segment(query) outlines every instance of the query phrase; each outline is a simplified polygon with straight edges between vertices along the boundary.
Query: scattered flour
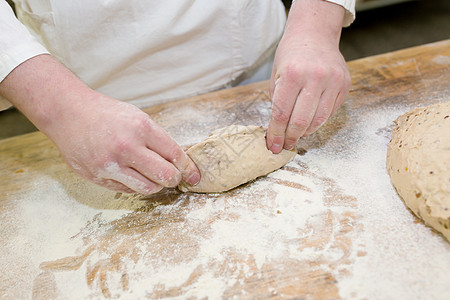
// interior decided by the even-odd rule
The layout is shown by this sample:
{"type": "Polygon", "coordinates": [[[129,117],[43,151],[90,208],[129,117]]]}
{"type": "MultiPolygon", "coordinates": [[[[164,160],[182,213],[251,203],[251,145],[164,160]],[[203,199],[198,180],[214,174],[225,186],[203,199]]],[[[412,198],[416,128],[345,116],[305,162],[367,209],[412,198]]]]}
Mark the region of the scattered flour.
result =
{"type": "Polygon", "coordinates": [[[386,152],[394,120],[400,115],[410,110],[410,107],[389,107],[372,111],[370,115],[354,116],[357,130],[344,138],[340,135],[329,140],[329,146],[313,150],[303,157],[302,161],[312,169],[320,170],[321,174],[332,177],[344,190],[355,195],[358,200],[358,210],[365,229],[356,241],[363,246],[365,255],[354,259],[352,266],[352,275],[339,278],[338,283],[340,295],[343,299],[450,299],[450,287],[446,278],[450,268],[450,246],[443,237],[417,220],[400,199],[391,184],[385,166],[386,152]],[[343,156],[334,152],[340,141],[348,141],[353,147],[343,156]]]}
{"type": "Polygon", "coordinates": [[[438,64],[446,65],[450,65],[450,57],[448,56],[440,55],[438,55],[432,59],[432,61],[438,64]]]}
{"type": "MultiPolygon", "coordinates": [[[[127,211],[109,210],[100,211],[80,204],[73,199],[58,181],[50,177],[43,176],[38,180],[32,183],[31,193],[24,195],[17,195],[16,206],[1,215],[2,228],[8,229],[2,235],[2,242],[0,249],[3,257],[0,261],[0,270],[2,270],[2,283],[0,287],[0,299],[22,299],[30,297],[34,278],[40,273],[39,266],[41,262],[69,255],[74,255],[76,250],[82,246],[82,240],[72,238],[99,213],[104,222],[109,222],[118,218],[127,211]],[[16,284],[11,286],[2,285],[9,282],[16,284]]],[[[67,295],[78,295],[80,286],[71,288],[75,293],[67,295]]]]}
{"type": "MultiPolygon", "coordinates": [[[[288,298],[305,295],[296,293],[295,285],[300,285],[318,274],[336,285],[338,294],[329,297],[348,299],[449,299],[448,271],[450,267],[450,245],[440,236],[415,218],[395,193],[385,169],[385,157],[393,120],[411,108],[406,106],[371,110],[370,114],[348,115],[356,125],[351,128],[344,127],[331,136],[326,130],[341,121],[336,118],[325,124],[321,131],[300,143],[305,151],[282,169],[226,194],[203,195],[181,194],[171,191],[159,197],[148,198],[142,210],[109,210],[84,204],[56,178],[44,176],[32,183],[32,192],[17,196],[11,209],[2,214],[2,225],[11,233],[0,248],[3,254],[0,269],[11,270],[5,278],[17,287],[6,289],[6,283],[1,286],[2,299],[29,298],[32,290],[35,297],[56,294],[58,298],[73,299],[108,297],[129,299],[150,298],[184,299],[189,298],[238,298],[254,296],[288,298]]],[[[187,145],[203,139],[204,132],[193,126],[176,136],[177,141],[187,145]]],[[[256,102],[264,114],[269,108],[265,102],[256,102]]],[[[223,118],[231,122],[236,120],[236,115],[223,118]]],[[[325,281],[323,287],[333,284],[325,281]]],[[[321,282],[317,280],[319,292],[321,282]]]]}
{"type": "Polygon", "coordinates": [[[114,180],[120,182],[124,184],[128,187],[135,191],[141,191],[143,192],[148,190],[146,183],[139,180],[131,176],[124,173],[117,162],[110,162],[105,164],[104,169],[101,169],[97,174],[95,180],[100,182],[104,180],[114,180]]]}

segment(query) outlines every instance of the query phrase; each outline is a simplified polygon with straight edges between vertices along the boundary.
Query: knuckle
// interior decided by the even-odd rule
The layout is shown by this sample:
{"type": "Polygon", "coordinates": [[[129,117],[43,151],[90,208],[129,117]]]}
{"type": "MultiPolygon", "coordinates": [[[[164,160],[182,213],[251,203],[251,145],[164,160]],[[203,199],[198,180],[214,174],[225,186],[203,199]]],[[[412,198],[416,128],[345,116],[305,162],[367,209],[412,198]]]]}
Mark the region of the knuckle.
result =
{"type": "Polygon", "coordinates": [[[132,125],[131,125],[137,133],[142,135],[143,134],[146,132],[153,130],[153,127],[148,116],[144,113],[140,114],[137,114],[132,120],[132,125]]]}
{"type": "Polygon", "coordinates": [[[311,124],[313,128],[317,128],[319,127],[326,122],[328,118],[325,116],[317,116],[317,117],[313,119],[312,124],[311,124]]]}
{"type": "Polygon", "coordinates": [[[331,76],[331,81],[337,83],[342,86],[345,86],[346,84],[345,80],[345,76],[342,71],[336,69],[332,71],[331,76]]]}
{"type": "Polygon", "coordinates": [[[87,171],[87,172],[90,176],[95,177],[101,172],[109,165],[110,165],[116,161],[118,165],[118,162],[115,156],[110,153],[112,152],[102,152],[100,153],[96,153],[89,155],[90,156],[84,158],[84,170],[79,170],[82,171],[87,171]]]}
{"type": "Polygon", "coordinates": [[[297,142],[300,136],[298,135],[292,136],[294,135],[287,135],[285,141],[285,145],[295,145],[297,142]]]}
{"type": "Polygon", "coordinates": [[[289,80],[296,80],[302,76],[302,69],[296,64],[290,63],[286,68],[285,74],[288,79],[289,80]]]}
{"type": "Polygon", "coordinates": [[[310,123],[309,121],[303,118],[294,118],[289,125],[289,128],[290,126],[292,130],[296,131],[296,132],[305,130],[309,125],[310,123]]]}
{"type": "Polygon", "coordinates": [[[312,69],[312,73],[311,75],[314,79],[318,80],[322,80],[326,78],[327,77],[329,73],[329,69],[328,68],[321,65],[317,65],[312,69]]]}
{"type": "Polygon", "coordinates": [[[130,143],[128,138],[122,137],[115,137],[112,143],[113,149],[113,153],[121,154],[122,155],[129,152],[131,149],[130,143]]]}
{"type": "Polygon", "coordinates": [[[307,137],[313,134],[314,132],[314,130],[309,130],[305,132],[302,137],[307,137]]]}
{"type": "Polygon", "coordinates": [[[348,70],[345,68],[335,68],[331,69],[331,75],[332,81],[340,83],[343,88],[347,89],[349,88],[351,83],[351,79],[348,70]]]}
{"type": "Polygon", "coordinates": [[[164,186],[171,187],[178,185],[181,180],[181,173],[177,170],[174,168],[163,168],[158,174],[158,179],[164,186]]]}
{"type": "Polygon", "coordinates": [[[183,161],[183,153],[184,153],[180,147],[176,146],[171,146],[169,150],[168,148],[168,159],[173,163],[179,164],[178,163],[183,161]]]}
{"type": "Polygon", "coordinates": [[[287,112],[280,109],[275,109],[273,110],[272,111],[272,120],[277,123],[287,123],[289,120],[290,116],[287,112]]]}

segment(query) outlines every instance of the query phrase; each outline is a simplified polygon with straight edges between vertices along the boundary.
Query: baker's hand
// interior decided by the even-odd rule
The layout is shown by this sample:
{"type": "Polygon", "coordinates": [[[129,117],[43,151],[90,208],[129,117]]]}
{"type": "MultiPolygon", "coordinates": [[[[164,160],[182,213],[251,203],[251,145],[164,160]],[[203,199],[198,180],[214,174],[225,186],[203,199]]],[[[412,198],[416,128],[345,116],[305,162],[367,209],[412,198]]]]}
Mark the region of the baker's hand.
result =
{"type": "Polygon", "coordinates": [[[171,137],[145,113],[132,105],[115,100],[95,92],[86,106],[71,120],[65,120],[59,129],[52,129],[51,137],[59,149],[66,162],[78,173],[89,180],[113,190],[146,194],[154,193],[165,187],[173,187],[178,185],[182,179],[192,185],[196,184],[200,178],[199,172],[194,163],[171,137]]]}
{"type": "Polygon", "coordinates": [[[182,179],[193,186],[200,180],[200,174],[194,163],[173,139],[145,113],[134,106],[111,98],[94,91],[88,87],[55,59],[48,55],[39,55],[26,61],[14,69],[0,84],[0,94],[8,99],[18,108],[44,133],[57,145],[65,161],[80,175],[98,184],[117,191],[147,194],[155,193],[165,187],[175,187],[182,179]]]}
{"type": "Polygon", "coordinates": [[[307,1],[294,1],[288,20],[285,32],[276,51],[272,75],[270,82],[270,93],[272,100],[272,111],[266,139],[268,148],[274,153],[278,153],[284,148],[289,150],[294,148],[299,138],[310,135],[314,132],[333,115],[344,100],[350,87],[350,75],[344,59],[339,50],[339,38],[343,15],[343,7],[324,1],[310,0],[310,5],[302,9],[301,5],[308,5],[307,1]],[[323,16],[319,24],[314,24],[318,14],[323,16]],[[334,13],[326,14],[326,8],[331,9],[334,13]],[[306,9],[313,9],[305,16],[306,9]]]}

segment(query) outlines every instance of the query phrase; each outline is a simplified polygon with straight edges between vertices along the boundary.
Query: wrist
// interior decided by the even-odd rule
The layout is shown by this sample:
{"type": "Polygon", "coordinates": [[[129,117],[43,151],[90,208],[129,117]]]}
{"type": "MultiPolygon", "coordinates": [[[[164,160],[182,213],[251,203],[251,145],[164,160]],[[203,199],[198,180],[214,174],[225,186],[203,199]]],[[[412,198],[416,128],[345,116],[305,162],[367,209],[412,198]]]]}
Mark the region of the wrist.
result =
{"type": "Polygon", "coordinates": [[[340,5],[322,0],[296,0],[292,5],[289,14],[284,35],[296,39],[301,38],[304,43],[311,44],[329,45],[331,47],[339,47],[339,42],[345,13],[345,9],[340,5]]]}

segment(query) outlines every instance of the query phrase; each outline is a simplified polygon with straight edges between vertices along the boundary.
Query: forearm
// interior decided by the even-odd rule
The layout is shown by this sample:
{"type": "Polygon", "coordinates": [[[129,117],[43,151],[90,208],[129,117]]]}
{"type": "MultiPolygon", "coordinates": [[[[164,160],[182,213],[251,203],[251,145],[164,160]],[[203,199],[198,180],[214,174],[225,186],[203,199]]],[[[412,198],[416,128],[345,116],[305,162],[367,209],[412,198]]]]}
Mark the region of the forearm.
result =
{"type": "Polygon", "coordinates": [[[5,79],[0,84],[0,95],[4,97],[20,110],[42,131],[51,137],[52,133],[48,129],[63,119],[72,118],[74,113],[83,108],[83,102],[87,100],[95,92],[90,89],[72,73],[54,58],[46,54],[42,54],[34,57],[24,62],[11,71],[5,79]]]}

